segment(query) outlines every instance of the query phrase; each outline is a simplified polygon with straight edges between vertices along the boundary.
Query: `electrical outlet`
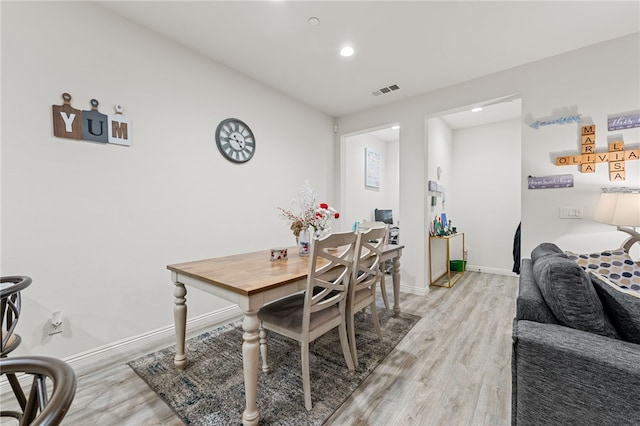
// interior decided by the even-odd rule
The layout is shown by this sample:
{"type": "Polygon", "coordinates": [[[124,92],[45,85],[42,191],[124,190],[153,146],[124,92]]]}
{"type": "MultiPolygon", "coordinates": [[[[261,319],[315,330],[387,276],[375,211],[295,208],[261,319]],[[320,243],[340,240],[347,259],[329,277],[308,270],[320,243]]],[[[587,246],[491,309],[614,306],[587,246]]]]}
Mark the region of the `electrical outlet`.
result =
{"type": "Polygon", "coordinates": [[[64,328],[64,322],[62,316],[62,312],[58,311],[53,313],[52,317],[48,320],[48,334],[51,335],[55,334],[62,333],[64,328]]]}

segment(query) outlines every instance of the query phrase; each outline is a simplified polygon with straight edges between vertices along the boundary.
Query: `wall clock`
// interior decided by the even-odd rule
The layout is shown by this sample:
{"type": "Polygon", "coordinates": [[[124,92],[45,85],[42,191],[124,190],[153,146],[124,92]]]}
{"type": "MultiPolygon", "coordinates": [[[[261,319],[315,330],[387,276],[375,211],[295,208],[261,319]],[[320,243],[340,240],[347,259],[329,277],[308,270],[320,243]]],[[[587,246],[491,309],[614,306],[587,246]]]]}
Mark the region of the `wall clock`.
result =
{"type": "Polygon", "coordinates": [[[217,147],[222,155],[229,160],[236,163],[243,163],[249,161],[253,156],[255,152],[255,139],[253,133],[247,124],[238,119],[232,118],[227,118],[219,123],[216,129],[215,135],[217,147]]]}

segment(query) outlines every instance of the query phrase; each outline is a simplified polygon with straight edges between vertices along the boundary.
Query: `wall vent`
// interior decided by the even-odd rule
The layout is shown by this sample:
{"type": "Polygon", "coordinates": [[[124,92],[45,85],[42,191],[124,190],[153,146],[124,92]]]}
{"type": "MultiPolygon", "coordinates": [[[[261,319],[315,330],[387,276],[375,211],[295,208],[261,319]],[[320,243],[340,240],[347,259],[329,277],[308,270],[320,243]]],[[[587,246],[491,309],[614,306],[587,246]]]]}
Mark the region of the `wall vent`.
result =
{"type": "Polygon", "coordinates": [[[389,93],[393,91],[399,90],[399,86],[396,84],[394,84],[389,86],[378,89],[371,92],[372,96],[378,96],[380,95],[389,93]]]}

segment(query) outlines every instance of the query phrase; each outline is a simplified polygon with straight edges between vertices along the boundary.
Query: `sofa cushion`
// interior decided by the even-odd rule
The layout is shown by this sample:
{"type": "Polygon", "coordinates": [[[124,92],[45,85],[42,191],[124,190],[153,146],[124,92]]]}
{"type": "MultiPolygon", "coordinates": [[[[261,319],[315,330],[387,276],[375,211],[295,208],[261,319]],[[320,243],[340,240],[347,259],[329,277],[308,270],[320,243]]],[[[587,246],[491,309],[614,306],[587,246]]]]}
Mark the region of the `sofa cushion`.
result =
{"type": "Polygon", "coordinates": [[[612,282],[623,288],[640,292],[640,268],[622,248],[611,250],[607,250],[589,254],[579,254],[567,251],[566,253],[570,259],[574,260],[587,271],[591,271],[606,277],[612,282]]]}
{"type": "Polygon", "coordinates": [[[552,243],[545,242],[540,244],[532,250],[531,255],[531,259],[534,264],[537,260],[551,255],[563,257],[567,257],[563,250],[561,250],[556,244],[552,243]]]}
{"type": "Polygon", "coordinates": [[[565,257],[553,256],[547,256],[537,260],[534,264],[534,276],[545,301],[561,325],[605,336],[619,338],[618,334],[605,315],[603,307],[587,273],[574,261],[565,257]]]}
{"type": "Polygon", "coordinates": [[[624,289],[600,275],[595,273],[591,273],[591,279],[594,287],[602,302],[605,312],[623,340],[638,344],[640,344],[640,293],[632,290],[624,289]]]}

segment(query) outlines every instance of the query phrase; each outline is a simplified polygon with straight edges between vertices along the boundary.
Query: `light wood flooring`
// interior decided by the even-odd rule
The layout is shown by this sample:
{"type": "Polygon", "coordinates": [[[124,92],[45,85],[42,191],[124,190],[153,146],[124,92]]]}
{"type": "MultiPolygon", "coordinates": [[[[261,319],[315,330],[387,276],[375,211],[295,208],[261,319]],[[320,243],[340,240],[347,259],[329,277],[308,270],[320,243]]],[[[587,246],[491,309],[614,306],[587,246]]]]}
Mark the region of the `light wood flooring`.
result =
{"type": "MultiPolygon", "coordinates": [[[[518,281],[517,277],[469,272],[451,289],[432,287],[427,297],[402,294],[400,310],[423,317],[403,340],[328,421],[326,425],[442,425],[497,426],[510,424],[511,377],[511,331],[518,281]]],[[[130,359],[118,360],[89,374],[79,371],[76,397],[62,425],[120,426],[125,425],[183,425],[171,411],[125,363],[130,359]]],[[[160,341],[157,348],[148,348],[148,353],[174,343],[160,341]]],[[[143,354],[135,354],[134,359],[143,354]]]]}

